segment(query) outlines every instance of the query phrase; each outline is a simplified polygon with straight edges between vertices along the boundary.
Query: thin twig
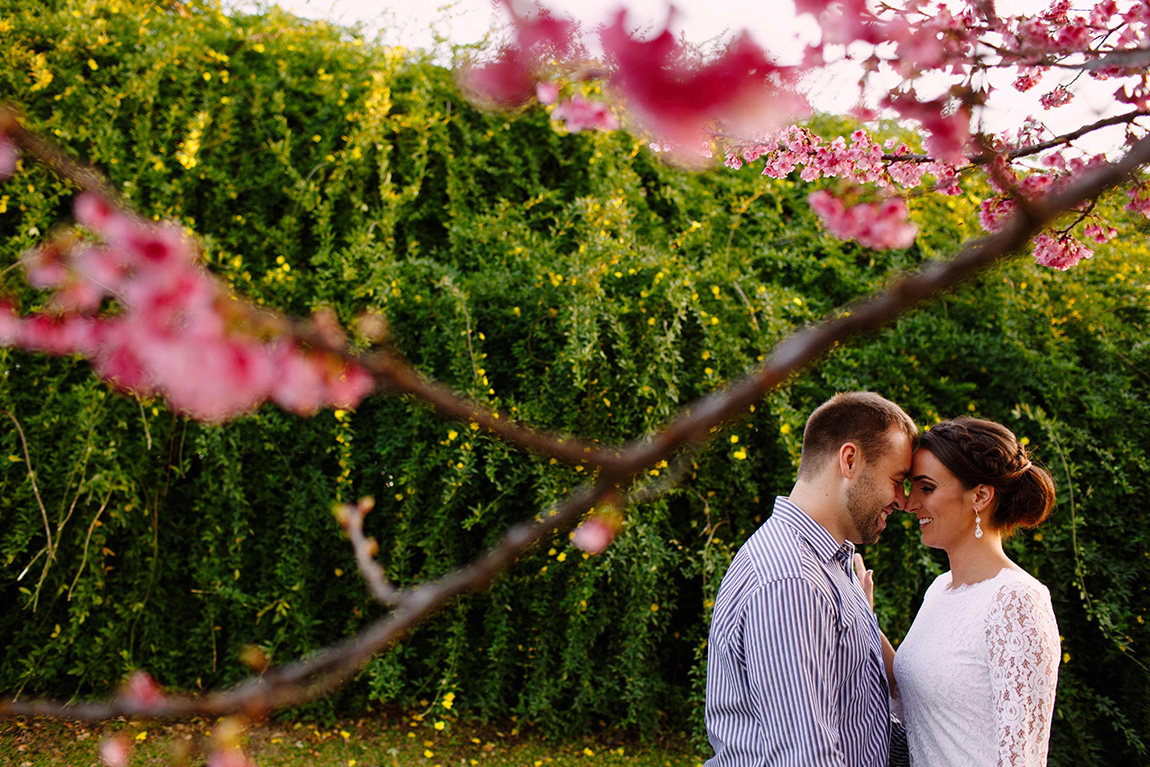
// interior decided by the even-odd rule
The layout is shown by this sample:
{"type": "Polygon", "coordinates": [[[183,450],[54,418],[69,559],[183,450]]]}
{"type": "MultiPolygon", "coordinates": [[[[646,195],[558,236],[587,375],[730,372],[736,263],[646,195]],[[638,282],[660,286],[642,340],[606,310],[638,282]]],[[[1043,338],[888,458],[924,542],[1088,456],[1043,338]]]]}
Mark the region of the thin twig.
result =
{"type": "Polygon", "coordinates": [[[55,558],[55,552],[52,542],[51,528],[46,510],[40,495],[30,457],[24,432],[19,422],[13,413],[9,411],[4,412],[14,423],[18,432],[22,446],[31,486],[43,519],[46,537],[46,545],[47,557],[44,569],[37,587],[32,609],[35,612],[41,585],[51,563],[55,558]]]}
{"type": "Polygon", "coordinates": [[[374,558],[378,550],[378,545],[374,538],[364,536],[363,527],[364,516],[374,507],[374,499],[364,498],[357,504],[347,504],[340,507],[337,512],[347,531],[355,556],[358,567],[373,597],[382,605],[390,607],[396,604],[396,590],[387,579],[383,570],[374,558]]]}

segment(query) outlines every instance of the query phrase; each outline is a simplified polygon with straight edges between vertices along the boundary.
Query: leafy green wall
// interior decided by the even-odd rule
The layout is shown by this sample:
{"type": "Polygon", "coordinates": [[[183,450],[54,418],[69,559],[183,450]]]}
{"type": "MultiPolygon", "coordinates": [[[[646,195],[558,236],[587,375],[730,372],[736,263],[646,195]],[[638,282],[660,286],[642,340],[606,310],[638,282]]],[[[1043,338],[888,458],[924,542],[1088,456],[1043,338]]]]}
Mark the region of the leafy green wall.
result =
{"type": "MultiPolygon", "coordinates": [[[[535,425],[605,441],[622,441],[658,427],[682,405],[754,365],[779,339],[977,234],[974,195],[912,204],[924,234],[908,251],[873,253],[827,237],[805,205],[809,185],[724,170],[693,176],[665,168],[630,136],[557,133],[539,108],[508,116],[479,113],[460,99],[449,74],[412,54],[377,47],[342,29],[281,15],[227,16],[210,4],[10,0],[0,13],[5,40],[0,92],[23,108],[30,124],[98,166],[142,213],[180,220],[202,237],[206,265],[253,299],[297,313],[331,305],[346,322],[367,308],[387,316],[395,345],[424,372],[535,425]]],[[[461,599],[390,654],[377,658],[331,705],[354,710],[374,702],[417,703],[479,717],[517,717],[546,727],[700,731],[706,633],[712,601],[730,557],[792,483],[805,414],[836,390],[868,387],[896,399],[922,424],[965,412],[1001,420],[1026,438],[1058,482],[1059,504],[1049,525],[1010,540],[1010,555],[1050,586],[1065,643],[1050,762],[1058,765],[1142,759],[1150,721],[1147,610],[1150,386],[1150,265],[1144,221],[1126,221],[1119,240],[1065,275],[1017,261],[988,273],[883,331],[844,346],[717,435],[682,486],[660,501],[631,510],[625,530],[605,555],[587,558],[559,537],[524,558],[483,595],[461,599]]],[[[367,522],[389,575],[401,585],[435,577],[480,552],[510,523],[530,517],[585,479],[582,472],[517,452],[404,398],[373,397],[354,412],[327,412],[305,421],[268,408],[223,427],[189,423],[163,407],[113,394],[81,362],[0,350],[0,452],[1,690],[26,694],[102,694],[133,668],[146,667],[163,684],[193,690],[233,682],[245,675],[238,653],[258,643],[279,663],[341,638],[377,615],[329,511],[333,502],[373,494],[379,503],[367,522]]],[[[42,302],[12,267],[21,252],[69,215],[70,188],[33,166],[0,189],[0,280],[27,310],[42,302]]],[[[877,574],[880,618],[889,635],[900,637],[945,557],[920,546],[908,515],[866,553],[877,574]]]]}

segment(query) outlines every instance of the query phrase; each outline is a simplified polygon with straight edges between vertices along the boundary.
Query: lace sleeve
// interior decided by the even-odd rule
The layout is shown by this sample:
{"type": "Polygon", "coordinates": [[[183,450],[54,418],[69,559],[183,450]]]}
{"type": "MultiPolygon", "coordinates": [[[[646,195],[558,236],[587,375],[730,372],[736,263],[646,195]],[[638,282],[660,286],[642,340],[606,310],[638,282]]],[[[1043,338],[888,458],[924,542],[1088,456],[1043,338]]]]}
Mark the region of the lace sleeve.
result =
{"type": "Polygon", "coordinates": [[[988,615],[986,634],[992,688],[995,702],[995,720],[999,767],[1041,767],[1047,764],[1047,753],[1060,655],[1059,634],[1047,594],[1025,584],[1013,583],[1002,587],[994,597],[988,615]]]}

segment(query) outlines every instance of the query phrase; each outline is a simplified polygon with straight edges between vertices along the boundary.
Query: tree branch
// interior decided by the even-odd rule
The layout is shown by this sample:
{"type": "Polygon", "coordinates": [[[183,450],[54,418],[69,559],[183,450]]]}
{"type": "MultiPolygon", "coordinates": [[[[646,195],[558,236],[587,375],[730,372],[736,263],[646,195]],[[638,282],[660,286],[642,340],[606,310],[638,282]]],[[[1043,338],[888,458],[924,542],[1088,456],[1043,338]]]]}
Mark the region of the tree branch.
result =
{"type": "MultiPolygon", "coordinates": [[[[1028,156],[1072,142],[1091,132],[1110,126],[1133,122],[1136,118],[1150,115],[1146,110],[1133,110],[1124,114],[1105,118],[1049,140],[1005,153],[1007,158],[1014,159],[1028,156]]],[[[907,162],[918,163],[933,162],[937,159],[923,154],[910,154],[898,155],[887,153],[883,155],[883,160],[889,162],[907,162]]],[[[991,163],[998,155],[985,152],[968,158],[970,164],[979,165],[991,163]]]]}
{"type": "Polygon", "coordinates": [[[584,512],[630,486],[640,471],[670,457],[688,444],[705,444],[713,428],[741,412],[775,386],[852,336],[876,329],[939,292],[956,285],[1018,251],[1050,221],[1126,179],[1150,159],[1150,137],[1136,143],[1121,161],[1097,168],[1058,193],[1032,201],[999,233],[968,243],[953,260],[928,265],[918,273],[900,279],[885,291],[816,326],[801,330],[784,340],[760,368],[725,389],[704,396],[654,437],[630,444],[619,456],[619,462],[602,471],[593,484],[579,488],[534,523],[512,526],[496,547],[478,559],[440,579],[398,592],[394,609],[354,637],[325,649],[315,656],[269,672],[230,689],[200,697],[168,696],[152,702],[141,702],[123,694],[102,703],[65,704],[53,701],[7,702],[0,705],[0,716],[40,716],[97,722],[123,716],[153,719],[168,719],[241,713],[254,717],[320,697],[346,681],[374,655],[399,641],[405,634],[453,597],[483,589],[496,574],[510,567],[519,556],[543,538],[573,525],[584,512]]]}

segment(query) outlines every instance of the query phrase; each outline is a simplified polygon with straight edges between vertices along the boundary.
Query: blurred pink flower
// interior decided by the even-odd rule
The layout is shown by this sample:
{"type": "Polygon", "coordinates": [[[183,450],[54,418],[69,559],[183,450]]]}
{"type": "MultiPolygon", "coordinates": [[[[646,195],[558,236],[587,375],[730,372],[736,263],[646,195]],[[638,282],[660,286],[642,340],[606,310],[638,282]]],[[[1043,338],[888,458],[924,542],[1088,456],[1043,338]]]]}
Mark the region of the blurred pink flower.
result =
{"type": "Polygon", "coordinates": [[[610,544],[621,526],[621,522],[616,514],[594,514],[577,527],[573,534],[572,543],[578,548],[588,553],[597,555],[602,553],[610,544]]]}
{"type": "Polygon", "coordinates": [[[247,757],[241,748],[235,747],[225,747],[214,750],[210,755],[205,767],[252,767],[252,763],[247,757]]]}
{"type": "Polygon", "coordinates": [[[163,694],[159,686],[148,673],[142,670],[136,670],[125,683],[120,692],[121,697],[126,703],[138,707],[146,708],[162,702],[164,698],[163,694]]]}
{"type": "Polygon", "coordinates": [[[529,17],[518,14],[510,0],[501,0],[511,18],[515,31],[514,40],[500,50],[493,61],[485,64],[472,64],[464,67],[460,76],[462,86],[476,100],[505,108],[518,106],[525,103],[537,95],[539,62],[545,57],[562,57],[568,52],[577,25],[568,20],[555,18],[540,6],[537,13],[529,17]]]}
{"type": "Polygon", "coordinates": [[[841,201],[826,191],[817,191],[808,197],[809,203],[831,233],[842,239],[853,240],[867,247],[877,249],[897,249],[909,247],[914,241],[918,228],[908,221],[908,212],[905,201],[897,197],[887,198],[878,203],[861,203],[848,208],[841,201]]]}
{"type": "Polygon", "coordinates": [[[610,82],[625,97],[628,108],[645,128],[659,137],[675,158],[688,164],[698,164],[698,146],[710,138],[709,131],[718,128],[728,135],[742,135],[762,131],[810,109],[793,88],[795,76],[794,69],[775,65],[745,32],[735,39],[720,58],[703,65],[693,65],[686,62],[682,48],[668,28],[651,40],[638,40],[626,30],[626,10],[620,10],[613,24],[601,30],[600,37],[604,49],[617,65],[610,82]]]}
{"type": "Polygon", "coordinates": [[[129,764],[130,754],[130,743],[124,735],[117,735],[106,739],[99,746],[99,758],[106,767],[125,767],[129,764]]]}
{"type": "Polygon", "coordinates": [[[541,82],[536,85],[536,98],[541,104],[548,105],[555,103],[558,97],[560,88],[558,84],[554,82],[541,82]]]}
{"type": "Polygon", "coordinates": [[[605,102],[598,101],[590,101],[578,95],[557,105],[551,116],[553,120],[562,121],[569,132],[576,133],[588,128],[607,131],[616,130],[620,125],[605,102]]]}

